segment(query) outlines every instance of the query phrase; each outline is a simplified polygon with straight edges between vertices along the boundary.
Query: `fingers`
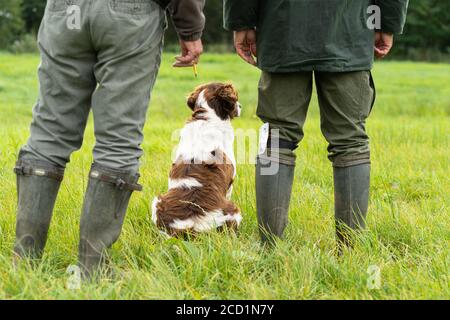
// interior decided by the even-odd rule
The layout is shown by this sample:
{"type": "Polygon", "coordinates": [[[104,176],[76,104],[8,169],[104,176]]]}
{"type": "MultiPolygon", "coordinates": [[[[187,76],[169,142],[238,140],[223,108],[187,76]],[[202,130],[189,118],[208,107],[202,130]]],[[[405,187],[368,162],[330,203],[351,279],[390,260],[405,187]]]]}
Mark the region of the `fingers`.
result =
{"type": "Polygon", "coordinates": [[[255,43],[251,45],[250,48],[251,52],[253,56],[257,57],[257,50],[256,43],[255,43]]]}
{"type": "Polygon", "coordinates": [[[203,52],[203,46],[201,40],[191,41],[185,41],[181,40],[180,43],[181,51],[181,55],[175,57],[175,61],[172,67],[189,67],[199,63],[200,56],[203,52]]]}
{"type": "Polygon", "coordinates": [[[374,53],[376,58],[383,58],[388,55],[393,45],[393,35],[388,33],[377,32],[376,34],[375,32],[375,38],[374,53]]]}
{"type": "Polygon", "coordinates": [[[377,58],[384,58],[390,51],[391,47],[387,45],[381,44],[375,44],[374,51],[376,59],[377,58]]]}
{"type": "Polygon", "coordinates": [[[175,59],[176,60],[173,65],[175,67],[188,67],[199,63],[200,56],[198,55],[194,55],[193,53],[189,52],[185,56],[179,55],[181,56],[176,56],[175,59]]]}
{"type": "Polygon", "coordinates": [[[239,31],[234,33],[234,42],[237,54],[245,61],[250,64],[255,66],[257,64],[255,59],[256,55],[256,34],[254,30],[245,30],[243,31],[239,31]]]}
{"type": "Polygon", "coordinates": [[[383,58],[385,55],[383,51],[375,47],[374,49],[375,57],[378,58],[383,58]]]}
{"type": "Polygon", "coordinates": [[[255,30],[249,30],[247,33],[247,42],[250,48],[250,50],[253,56],[257,57],[257,47],[256,34],[255,30]]]}
{"type": "Polygon", "coordinates": [[[243,60],[252,65],[256,65],[256,62],[249,47],[239,45],[236,46],[236,51],[237,53],[243,60]]]}
{"type": "Polygon", "coordinates": [[[175,62],[171,65],[174,67],[190,67],[194,65],[199,63],[199,58],[193,58],[195,57],[187,58],[183,57],[179,56],[181,57],[175,57],[175,62]]]}

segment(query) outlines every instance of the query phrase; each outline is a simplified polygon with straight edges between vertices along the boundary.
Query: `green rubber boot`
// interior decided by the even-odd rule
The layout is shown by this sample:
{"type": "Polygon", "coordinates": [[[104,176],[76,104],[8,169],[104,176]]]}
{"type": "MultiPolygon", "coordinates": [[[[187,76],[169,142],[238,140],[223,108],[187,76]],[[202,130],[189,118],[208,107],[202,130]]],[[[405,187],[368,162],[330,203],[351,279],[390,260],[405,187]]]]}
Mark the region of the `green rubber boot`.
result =
{"type": "Polygon", "coordinates": [[[334,167],[334,185],[335,207],[336,232],[339,252],[341,255],[343,246],[351,247],[353,234],[365,228],[365,223],[368,207],[370,180],[370,164],[362,164],[349,167],[334,167]]]}
{"type": "Polygon", "coordinates": [[[115,170],[107,168],[94,164],[91,169],[89,179],[88,187],[85,196],[80,226],[79,259],[79,264],[83,278],[88,279],[100,271],[106,260],[107,251],[119,238],[130,198],[133,191],[141,191],[142,187],[137,183],[139,175],[125,171],[115,170]]]}
{"type": "Polygon", "coordinates": [[[16,238],[14,248],[14,252],[17,257],[23,258],[40,259],[45,247],[53,210],[61,182],[63,178],[64,169],[56,167],[44,162],[28,160],[19,160],[16,164],[14,171],[17,176],[17,186],[18,202],[16,228],[16,238]]]}
{"type": "Polygon", "coordinates": [[[295,166],[295,156],[291,150],[284,150],[284,154],[289,156],[283,158],[283,150],[280,150],[280,154],[274,152],[268,151],[271,155],[270,156],[264,155],[258,157],[256,167],[256,193],[257,215],[261,238],[263,244],[274,244],[276,238],[282,238],[285,229],[288,223],[288,214],[294,176],[295,166]]]}

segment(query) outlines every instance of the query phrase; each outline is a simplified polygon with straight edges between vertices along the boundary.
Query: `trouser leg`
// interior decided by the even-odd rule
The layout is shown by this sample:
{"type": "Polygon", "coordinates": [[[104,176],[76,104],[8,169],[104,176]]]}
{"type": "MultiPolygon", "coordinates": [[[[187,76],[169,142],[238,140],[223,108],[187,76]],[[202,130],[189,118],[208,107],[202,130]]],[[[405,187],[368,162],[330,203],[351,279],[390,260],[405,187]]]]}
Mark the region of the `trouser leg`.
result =
{"type": "Polygon", "coordinates": [[[279,138],[297,144],[304,138],[303,126],[306,120],[308,109],[312,94],[312,72],[292,73],[293,74],[279,73],[271,73],[263,71],[259,82],[258,91],[258,105],[256,113],[259,118],[265,123],[269,123],[271,130],[277,130],[279,138]]]}
{"type": "Polygon", "coordinates": [[[65,166],[72,152],[80,147],[89,111],[91,95],[96,85],[93,72],[95,56],[91,51],[89,37],[85,27],[87,22],[84,15],[80,22],[81,30],[71,30],[67,28],[66,1],[48,3],[38,36],[38,44],[41,55],[41,63],[38,71],[40,92],[38,100],[33,110],[33,118],[30,130],[30,136],[26,145],[22,147],[16,167],[18,200],[15,249],[16,255],[39,258],[44,248],[55,202],[62,178],[65,166]]]}
{"type": "MultiPolygon", "coordinates": [[[[109,15],[99,15],[93,21],[93,40],[100,49],[98,56],[98,62],[95,67],[95,73],[99,86],[93,97],[93,109],[96,144],[93,152],[95,163],[108,167],[137,172],[139,167],[139,160],[143,153],[141,147],[144,126],[152,88],[155,82],[161,61],[162,43],[166,20],[164,11],[155,2],[150,1],[144,6],[141,1],[137,1],[143,13],[138,15],[130,15],[126,13],[126,8],[121,6],[108,6],[109,15]]],[[[99,2],[95,2],[94,7],[103,5],[99,2]]]]}
{"type": "Polygon", "coordinates": [[[108,12],[108,14],[93,15],[93,37],[94,45],[99,48],[97,64],[95,66],[95,76],[99,85],[93,97],[93,109],[96,144],[94,150],[94,164],[91,170],[89,184],[85,197],[80,227],[79,262],[85,276],[89,277],[102,266],[106,256],[106,250],[116,242],[120,234],[132,191],[140,189],[137,185],[139,162],[142,152],[141,145],[143,137],[143,129],[152,88],[155,82],[161,59],[162,42],[165,25],[165,13],[154,1],[145,2],[139,1],[117,2],[117,5],[105,6],[105,2],[97,1],[93,3],[94,12],[108,12]],[[129,15],[130,6],[140,14],[129,15]]]}
{"type": "Polygon", "coordinates": [[[87,14],[83,14],[87,8],[86,1],[78,0],[82,10],[80,18],[80,30],[67,28],[67,3],[62,1],[47,6],[40,28],[38,38],[38,45],[41,57],[41,61],[38,72],[40,90],[38,100],[33,109],[33,117],[30,130],[30,136],[26,145],[21,148],[21,159],[43,161],[50,163],[58,167],[65,167],[72,153],[80,148],[83,140],[83,136],[91,104],[91,98],[96,86],[93,69],[96,59],[94,50],[91,46],[88,29],[87,14]]]}
{"type": "Polygon", "coordinates": [[[375,99],[375,90],[370,72],[366,71],[359,72],[337,73],[316,73],[316,79],[321,115],[321,125],[322,131],[329,144],[329,159],[333,162],[335,198],[335,209],[336,231],[338,244],[351,245],[351,231],[362,230],[365,226],[369,196],[370,176],[370,161],[369,138],[365,129],[366,120],[369,115],[375,99]]]}
{"type": "Polygon", "coordinates": [[[312,93],[312,72],[293,74],[274,74],[263,72],[259,87],[259,100],[257,114],[265,123],[269,123],[270,133],[265,152],[258,156],[256,167],[256,197],[258,222],[263,243],[273,243],[276,237],[282,237],[288,222],[289,207],[294,176],[296,156],[293,152],[303,137],[303,127],[312,93]]]}

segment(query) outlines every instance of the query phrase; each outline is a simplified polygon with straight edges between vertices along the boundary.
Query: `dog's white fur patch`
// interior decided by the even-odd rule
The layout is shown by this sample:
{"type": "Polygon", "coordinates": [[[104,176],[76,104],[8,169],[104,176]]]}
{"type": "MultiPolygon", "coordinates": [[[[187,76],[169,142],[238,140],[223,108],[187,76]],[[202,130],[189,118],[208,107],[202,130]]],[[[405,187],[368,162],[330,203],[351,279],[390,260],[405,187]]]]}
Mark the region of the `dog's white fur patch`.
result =
{"type": "Polygon", "coordinates": [[[236,174],[236,163],[234,153],[234,131],[230,120],[223,120],[218,117],[213,109],[208,104],[204,96],[204,92],[202,92],[197,100],[197,104],[207,111],[206,116],[208,120],[199,120],[190,122],[181,130],[180,139],[176,154],[176,160],[180,159],[185,163],[191,163],[192,159],[196,163],[206,162],[213,157],[211,152],[215,150],[221,150],[232,163],[234,170],[234,177],[236,174]]]}
{"type": "Polygon", "coordinates": [[[231,198],[233,190],[233,186],[231,185],[228,190],[226,196],[227,199],[230,200],[231,200],[231,198]]]}
{"type": "Polygon", "coordinates": [[[240,213],[233,215],[224,215],[222,210],[215,210],[217,211],[208,212],[203,216],[195,217],[187,219],[182,220],[178,219],[174,220],[170,225],[170,227],[175,229],[182,230],[191,229],[197,232],[204,232],[215,229],[222,226],[229,221],[235,221],[238,225],[242,222],[242,217],[240,213]]]}
{"type": "Polygon", "coordinates": [[[156,196],[153,200],[152,205],[152,220],[154,224],[157,224],[157,205],[161,200],[157,197],[156,196]]]}
{"type": "Polygon", "coordinates": [[[239,102],[238,104],[238,108],[237,117],[240,117],[242,112],[242,108],[239,102]]]}
{"type": "Polygon", "coordinates": [[[203,186],[197,179],[190,177],[191,178],[175,179],[170,179],[169,177],[168,189],[175,189],[184,188],[189,189],[197,187],[201,187],[203,186]]]}

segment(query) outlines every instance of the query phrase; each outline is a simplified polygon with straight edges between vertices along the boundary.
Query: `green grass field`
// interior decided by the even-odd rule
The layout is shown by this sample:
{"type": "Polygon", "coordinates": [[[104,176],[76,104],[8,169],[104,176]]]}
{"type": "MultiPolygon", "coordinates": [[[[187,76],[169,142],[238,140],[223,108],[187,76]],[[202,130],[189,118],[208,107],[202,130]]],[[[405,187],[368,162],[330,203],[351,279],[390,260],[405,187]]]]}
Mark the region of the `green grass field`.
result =
{"type": "Polygon", "coordinates": [[[161,237],[150,221],[150,206],[153,196],[166,190],[172,149],[177,143],[172,138],[173,130],[182,127],[190,113],[184,102],[186,94],[197,84],[214,80],[232,80],[240,92],[241,102],[244,107],[243,117],[234,122],[235,129],[256,129],[261,125],[256,116],[258,70],[246,65],[233,55],[205,55],[199,67],[199,79],[194,79],[192,70],[175,70],[170,67],[172,55],[166,54],[153,96],[145,132],[143,167],[141,171],[144,192],[133,194],[122,236],[111,252],[116,278],[84,285],[78,290],[68,289],[67,267],[76,263],[80,212],[87,174],[92,160],[91,151],[94,141],[92,121],[88,124],[85,141],[81,150],[73,154],[57,201],[44,260],[34,267],[22,263],[16,270],[11,266],[11,250],[14,239],[16,200],[15,177],[12,171],[19,148],[27,139],[32,109],[38,90],[36,71],[40,59],[34,55],[15,56],[0,53],[0,299],[345,299],[450,299],[449,273],[450,207],[449,151],[450,121],[450,65],[439,64],[383,62],[374,67],[374,77],[377,84],[378,100],[368,123],[373,156],[371,197],[367,230],[354,250],[337,260],[333,253],[335,241],[334,237],[332,169],[327,159],[326,143],[320,133],[317,100],[313,98],[305,130],[307,134],[298,151],[298,161],[289,224],[285,240],[279,243],[276,251],[263,250],[259,247],[255,213],[254,170],[251,164],[239,165],[233,198],[244,212],[244,221],[239,236],[211,233],[188,242],[161,237]],[[369,289],[370,275],[367,270],[373,264],[381,269],[381,288],[369,289]]]}

